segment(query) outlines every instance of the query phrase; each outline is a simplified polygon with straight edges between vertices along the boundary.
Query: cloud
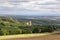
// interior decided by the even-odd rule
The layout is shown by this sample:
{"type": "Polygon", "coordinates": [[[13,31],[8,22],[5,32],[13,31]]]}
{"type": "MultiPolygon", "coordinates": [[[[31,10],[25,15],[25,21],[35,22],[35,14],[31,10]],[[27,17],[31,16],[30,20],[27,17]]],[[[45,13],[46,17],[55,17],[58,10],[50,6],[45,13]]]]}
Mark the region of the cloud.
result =
{"type": "Polygon", "coordinates": [[[21,11],[19,12],[24,11],[35,11],[47,13],[60,13],[60,1],[58,0],[0,0],[0,11],[5,11],[14,12],[18,11],[16,12],[21,11]]]}

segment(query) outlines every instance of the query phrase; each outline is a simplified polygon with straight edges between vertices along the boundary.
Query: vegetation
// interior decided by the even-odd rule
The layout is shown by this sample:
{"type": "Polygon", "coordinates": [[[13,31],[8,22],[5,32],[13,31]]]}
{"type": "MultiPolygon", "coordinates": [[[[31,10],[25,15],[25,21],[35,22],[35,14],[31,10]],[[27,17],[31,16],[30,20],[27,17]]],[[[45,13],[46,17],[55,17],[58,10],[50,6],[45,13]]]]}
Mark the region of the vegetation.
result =
{"type": "Polygon", "coordinates": [[[18,20],[8,17],[4,18],[0,18],[0,35],[8,35],[21,34],[25,34],[38,33],[48,32],[52,32],[57,29],[52,25],[35,25],[27,26],[26,23],[22,22],[19,22],[18,20]]]}

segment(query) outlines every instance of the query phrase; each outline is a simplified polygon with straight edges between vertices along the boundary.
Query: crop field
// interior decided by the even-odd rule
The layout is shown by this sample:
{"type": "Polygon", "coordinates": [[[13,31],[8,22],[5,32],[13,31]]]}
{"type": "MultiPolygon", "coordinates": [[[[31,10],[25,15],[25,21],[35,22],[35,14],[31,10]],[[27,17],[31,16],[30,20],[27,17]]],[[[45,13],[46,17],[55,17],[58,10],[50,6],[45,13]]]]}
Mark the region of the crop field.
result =
{"type": "MultiPolygon", "coordinates": [[[[51,33],[42,33],[38,34],[25,34],[13,35],[4,36],[0,36],[0,40],[4,40],[7,39],[5,40],[9,39],[21,38],[26,38],[35,37],[48,35],[53,34],[51,33]]],[[[18,39],[16,39],[16,40],[17,40],[18,39]]]]}
{"type": "Polygon", "coordinates": [[[24,38],[20,38],[8,39],[6,40],[60,40],[60,34],[51,34],[53,35],[48,35],[42,36],[32,37],[24,38]]]}

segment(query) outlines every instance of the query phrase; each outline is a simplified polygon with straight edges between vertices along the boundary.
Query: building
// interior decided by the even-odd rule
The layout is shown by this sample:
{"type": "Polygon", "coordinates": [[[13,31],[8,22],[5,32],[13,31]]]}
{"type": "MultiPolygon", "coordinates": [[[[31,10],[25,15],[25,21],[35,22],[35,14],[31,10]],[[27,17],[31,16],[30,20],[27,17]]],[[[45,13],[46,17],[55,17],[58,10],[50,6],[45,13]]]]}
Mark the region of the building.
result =
{"type": "Polygon", "coordinates": [[[29,27],[30,26],[32,25],[32,22],[30,21],[26,23],[29,27]]]}

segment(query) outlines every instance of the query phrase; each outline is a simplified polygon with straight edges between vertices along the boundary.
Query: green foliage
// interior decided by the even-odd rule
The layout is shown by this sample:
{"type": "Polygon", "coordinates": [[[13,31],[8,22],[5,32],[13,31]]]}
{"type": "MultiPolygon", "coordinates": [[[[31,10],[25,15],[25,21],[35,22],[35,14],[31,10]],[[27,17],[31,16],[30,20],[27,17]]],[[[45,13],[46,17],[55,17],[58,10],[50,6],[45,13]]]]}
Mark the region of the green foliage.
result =
{"type": "Polygon", "coordinates": [[[20,29],[16,29],[12,30],[9,30],[9,34],[11,35],[16,34],[22,34],[22,30],[20,29]]]}
{"type": "Polygon", "coordinates": [[[4,35],[3,30],[2,32],[0,28],[0,36],[4,35]]]}
{"type": "Polygon", "coordinates": [[[6,27],[16,27],[20,26],[20,22],[15,19],[8,17],[4,18],[0,18],[0,25],[2,25],[6,27]]]}
{"type": "Polygon", "coordinates": [[[20,34],[24,34],[37,33],[48,32],[52,32],[57,29],[52,25],[36,25],[28,26],[27,27],[26,22],[19,22],[18,20],[8,17],[6,18],[0,18],[0,35],[9,35],[20,34]]]}
{"type": "Polygon", "coordinates": [[[35,33],[40,33],[40,29],[38,28],[34,28],[32,32],[35,33]]]}
{"type": "Polygon", "coordinates": [[[3,27],[0,31],[0,35],[8,35],[9,34],[8,30],[7,30],[4,28],[3,27]]]}
{"type": "Polygon", "coordinates": [[[32,33],[32,31],[28,29],[24,29],[22,33],[23,34],[28,34],[32,33]]]}

